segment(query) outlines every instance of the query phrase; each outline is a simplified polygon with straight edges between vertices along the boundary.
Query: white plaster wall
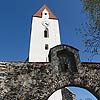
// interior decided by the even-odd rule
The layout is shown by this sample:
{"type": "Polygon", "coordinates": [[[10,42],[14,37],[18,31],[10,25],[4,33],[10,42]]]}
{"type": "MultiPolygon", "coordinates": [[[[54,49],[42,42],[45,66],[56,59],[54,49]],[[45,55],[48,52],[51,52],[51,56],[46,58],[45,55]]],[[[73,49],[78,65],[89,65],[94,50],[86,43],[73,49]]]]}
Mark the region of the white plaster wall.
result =
{"type": "Polygon", "coordinates": [[[29,58],[29,62],[48,62],[48,55],[50,48],[51,48],[62,43],[60,41],[60,36],[59,27],[58,20],[54,19],[46,19],[37,17],[33,17],[32,24],[31,36],[30,45],[29,58]],[[42,25],[43,21],[48,21],[49,25],[48,24],[49,34],[49,38],[44,38],[44,33],[45,27],[42,25]],[[45,44],[48,44],[49,45],[49,49],[47,50],[45,50],[45,44]]]}
{"type": "Polygon", "coordinates": [[[61,90],[62,89],[58,90],[51,95],[48,100],[62,100],[62,97],[61,90]]]}
{"type": "MultiPolygon", "coordinates": [[[[59,90],[58,90],[51,95],[48,100],[62,100],[62,93],[60,88],[59,90]]],[[[69,88],[65,87],[72,93],[73,93],[73,100],[76,100],[76,96],[69,88]]],[[[66,95],[66,94],[65,93],[65,95],[66,95]]],[[[67,99],[67,98],[66,97],[66,99],[67,99]]]]}
{"type": "Polygon", "coordinates": [[[42,18],[44,18],[48,19],[49,17],[49,13],[45,8],[42,13],[42,18]],[[44,14],[47,13],[47,15],[44,14]]]}

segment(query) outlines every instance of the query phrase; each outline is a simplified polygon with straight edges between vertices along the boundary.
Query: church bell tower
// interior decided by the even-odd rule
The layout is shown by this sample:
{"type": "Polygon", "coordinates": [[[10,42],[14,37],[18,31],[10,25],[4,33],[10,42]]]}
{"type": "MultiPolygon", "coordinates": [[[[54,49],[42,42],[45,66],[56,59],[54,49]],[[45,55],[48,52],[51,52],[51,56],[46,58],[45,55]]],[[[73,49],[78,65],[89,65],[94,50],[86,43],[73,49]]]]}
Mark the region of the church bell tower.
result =
{"type": "Polygon", "coordinates": [[[29,62],[48,62],[48,56],[50,48],[55,47],[53,46],[60,45],[61,43],[60,38],[59,25],[57,17],[56,17],[46,5],[42,6],[39,10],[40,11],[35,12],[37,13],[33,15],[32,20],[31,36],[30,43],[29,58],[29,62]]]}

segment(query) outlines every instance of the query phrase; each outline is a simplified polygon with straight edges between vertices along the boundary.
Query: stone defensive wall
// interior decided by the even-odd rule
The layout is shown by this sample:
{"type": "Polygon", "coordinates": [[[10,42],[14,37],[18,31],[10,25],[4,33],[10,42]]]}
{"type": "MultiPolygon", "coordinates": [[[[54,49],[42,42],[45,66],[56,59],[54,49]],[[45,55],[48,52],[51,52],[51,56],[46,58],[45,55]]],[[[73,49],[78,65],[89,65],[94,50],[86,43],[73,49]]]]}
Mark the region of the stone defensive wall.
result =
{"type": "Polygon", "coordinates": [[[6,100],[47,100],[56,90],[69,86],[76,86],[84,88],[88,90],[95,95],[98,99],[99,100],[100,98],[100,63],[84,62],[80,62],[78,51],[77,49],[67,45],[60,45],[53,48],[51,49],[49,55],[49,62],[39,63],[41,62],[36,63],[28,62],[0,62],[0,95],[1,99],[6,100]]]}

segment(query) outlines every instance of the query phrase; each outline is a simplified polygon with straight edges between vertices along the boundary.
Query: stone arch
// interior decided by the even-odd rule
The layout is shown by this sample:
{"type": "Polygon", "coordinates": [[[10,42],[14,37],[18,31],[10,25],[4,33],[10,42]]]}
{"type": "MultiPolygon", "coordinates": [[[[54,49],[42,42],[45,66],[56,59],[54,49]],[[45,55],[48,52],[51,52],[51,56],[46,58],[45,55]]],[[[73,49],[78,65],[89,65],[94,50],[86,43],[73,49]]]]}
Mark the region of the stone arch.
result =
{"type": "MultiPolygon", "coordinates": [[[[9,91],[6,91],[7,93],[3,95],[3,98],[6,98],[7,100],[8,96],[11,100],[12,98],[16,99],[16,97],[19,98],[22,96],[24,99],[28,97],[31,98],[28,100],[47,100],[52,93],[59,89],[63,88],[67,86],[77,86],[82,87],[87,89],[99,99],[97,100],[99,100],[100,96],[100,79],[99,74],[100,71],[98,67],[100,64],[94,63],[96,64],[80,63],[80,66],[78,66],[78,70],[77,72],[73,72],[71,73],[67,70],[68,71],[64,72],[59,71],[59,69],[57,70],[56,66],[53,65],[51,61],[51,63],[16,63],[12,62],[10,63],[4,63],[5,65],[8,69],[8,75],[5,81],[4,81],[5,83],[3,88],[4,90],[6,89],[9,91]],[[11,95],[13,92],[13,96],[11,95]],[[26,89],[27,87],[27,91],[26,89]]],[[[0,91],[1,94],[4,91],[0,91]]]]}
{"type": "MultiPolygon", "coordinates": [[[[48,63],[33,63],[25,62],[27,63],[15,62],[4,62],[0,63],[0,66],[8,69],[4,72],[6,72],[8,76],[7,77],[4,81],[4,86],[2,87],[0,87],[0,96],[1,94],[3,99],[4,98],[8,99],[8,97],[11,99],[18,99],[22,97],[24,98],[24,100],[28,97],[29,97],[29,100],[47,100],[52,93],[57,90],[67,86],[72,85],[82,87],[87,89],[99,99],[100,97],[100,63],[83,62],[85,63],[80,62],[79,54],[77,49],[71,46],[65,45],[59,45],[50,49],[49,56],[50,62],[48,63]],[[70,65],[66,71],[63,71],[62,66],[67,60],[61,65],[58,57],[56,52],[64,50],[65,54],[68,54],[65,52],[67,49],[69,54],[70,52],[74,55],[74,59],[76,63],[76,67],[72,67],[75,68],[77,68],[77,72],[72,69],[70,70],[73,64],[70,64],[70,65]],[[6,89],[6,93],[4,95],[3,91],[5,91],[6,89]]],[[[69,57],[71,56],[66,56],[69,57]]]]}
{"type": "MultiPolygon", "coordinates": [[[[72,83],[74,84],[66,84],[65,86],[65,84],[60,87],[58,87],[58,86],[54,88],[55,89],[51,92],[52,93],[48,95],[48,98],[56,91],[60,89],[62,89],[69,86],[79,87],[85,89],[95,96],[98,100],[99,100],[100,96],[99,92],[98,94],[96,90],[95,92],[96,86],[94,89],[86,85],[87,86],[83,86],[80,82],[80,84],[72,83]]],[[[63,82],[62,83],[63,85],[63,82]]],[[[58,82],[58,84],[59,84],[59,83],[58,82]]],[[[99,91],[100,91],[100,90],[99,89],[99,91]]]]}
{"type": "MultiPolygon", "coordinates": [[[[60,77],[57,82],[57,86],[55,83],[55,86],[54,91],[64,87],[67,86],[71,85],[81,87],[86,89],[92,93],[93,95],[99,99],[100,97],[100,76],[99,78],[100,74],[99,75],[100,71],[100,63],[81,63],[80,60],[79,56],[78,49],[75,48],[71,46],[65,45],[58,45],[58,46],[51,48],[50,52],[49,53],[50,62],[55,70],[57,71],[57,75],[60,77]],[[63,57],[62,57],[63,53],[64,55],[65,53],[64,58],[65,56],[70,60],[68,61],[71,62],[72,58],[70,59],[69,53],[70,54],[74,55],[74,59],[73,59],[76,63],[76,67],[75,66],[73,67],[74,62],[72,62],[68,68],[69,69],[73,68],[72,69],[71,71],[66,69],[63,73],[63,69],[62,65],[65,63],[63,61],[60,65],[59,63],[61,60],[62,62],[63,57]],[[59,52],[61,52],[61,56],[60,54],[61,58],[59,62],[59,55],[58,57],[57,53],[59,52]],[[62,71],[59,71],[59,66],[61,68],[60,70],[62,71]],[[75,68],[77,67],[77,69],[75,68]]],[[[66,60],[64,61],[67,63],[69,63],[67,62],[68,60],[66,60]]]]}
{"type": "MultiPolygon", "coordinates": [[[[55,90],[49,97],[48,99],[57,91],[62,90],[62,89],[65,90],[65,93],[63,93],[64,94],[64,97],[66,97],[66,98],[73,98],[74,95],[74,98],[76,98],[76,96],[75,93],[69,89],[65,87],[78,87],[82,89],[84,89],[91,93],[93,96],[97,98],[96,94],[94,94],[93,90],[91,90],[91,89],[83,86],[80,86],[80,85],[68,85],[68,86],[64,86],[64,87],[60,88],[58,90],[55,90]],[[68,94],[70,94],[69,96],[68,94]],[[66,93],[66,94],[65,94],[66,93]]],[[[61,93],[58,94],[61,95],[61,93]]],[[[66,100],[65,98],[63,100],[66,100]]],[[[57,93],[56,95],[58,95],[57,93]]],[[[63,95],[62,95],[63,96],[63,95]]],[[[76,99],[75,99],[76,100],[76,99]]],[[[99,99],[98,100],[99,100],[99,99]]]]}

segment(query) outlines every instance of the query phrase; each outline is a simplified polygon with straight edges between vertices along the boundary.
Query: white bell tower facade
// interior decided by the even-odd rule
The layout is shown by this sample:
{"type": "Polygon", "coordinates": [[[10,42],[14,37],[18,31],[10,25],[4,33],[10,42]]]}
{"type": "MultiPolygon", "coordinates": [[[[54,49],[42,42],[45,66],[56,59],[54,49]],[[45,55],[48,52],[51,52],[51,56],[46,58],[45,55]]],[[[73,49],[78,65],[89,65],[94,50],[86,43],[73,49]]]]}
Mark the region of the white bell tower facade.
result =
{"type": "Polygon", "coordinates": [[[31,36],[30,43],[29,58],[29,62],[48,62],[48,55],[50,48],[51,48],[57,45],[61,44],[60,38],[59,25],[57,17],[56,17],[46,5],[42,6],[44,7],[41,7],[39,11],[34,15],[33,15],[32,19],[32,23],[31,36]]]}

